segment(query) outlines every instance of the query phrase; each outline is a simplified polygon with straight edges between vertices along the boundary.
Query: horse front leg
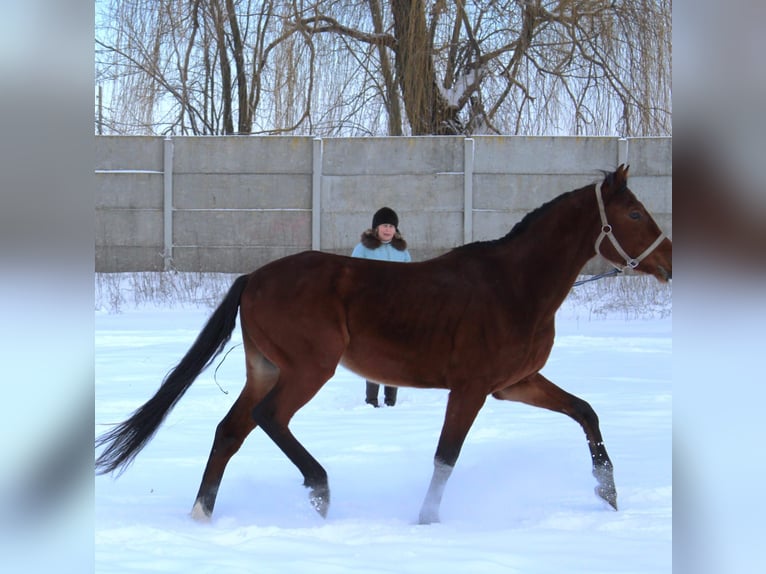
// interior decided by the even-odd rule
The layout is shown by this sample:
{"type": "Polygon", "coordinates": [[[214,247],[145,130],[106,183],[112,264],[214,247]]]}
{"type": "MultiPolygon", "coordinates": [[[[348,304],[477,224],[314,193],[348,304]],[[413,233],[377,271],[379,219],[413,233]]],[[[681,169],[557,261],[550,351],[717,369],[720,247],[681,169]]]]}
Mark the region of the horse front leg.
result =
{"type": "Polygon", "coordinates": [[[494,398],[519,402],[565,414],[580,424],[586,436],[593,466],[592,472],[598,483],[595,489],[595,493],[617,511],[617,493],[614,481],[613,465],[607,453],[600,430],[598,416],[587,402],[565,391],[537,372],[536,374],[493,394],[494,398]]]}
{"type": "Polygon", "coordinates": [[[486,399],[485,395],[473,395],[451,391],[449,397],[445,415],[445,419],[434,458],[434,471],[419,514],[419,524],[425,524],[436,523],[440,521],[439,514],[440,506],[444,490],[455,465],[468,432],[486,399]]]}

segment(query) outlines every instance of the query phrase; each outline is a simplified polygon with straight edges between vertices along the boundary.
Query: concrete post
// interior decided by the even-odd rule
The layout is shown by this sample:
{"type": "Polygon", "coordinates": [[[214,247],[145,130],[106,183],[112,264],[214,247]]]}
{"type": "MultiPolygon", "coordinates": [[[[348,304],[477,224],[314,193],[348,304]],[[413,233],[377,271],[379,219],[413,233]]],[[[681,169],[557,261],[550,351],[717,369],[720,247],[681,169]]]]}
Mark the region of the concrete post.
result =
{"type": "Polygon", "coordinates": [[[465,138],[464,143],[464,234],[463,243],[469,243],[473,241],[473,182],[474,160],[474,140],[471,138],[465,138]]]}
{"type": "Polygon", "coordinates": [[[323,154],[323,142],[321,138],[314,138],[313,143],[312,187],[312,250],[321,250],[321,192],[322,176],[323,154]]]}
{"type": "Polygon", "coordinates": [[[629,141],[625,138],[619,138],[617,142],[617,165],[616,167],[622,164],[628,165],[629,161],[629,141]]]}
{"type": "Polygon", "coordinates": [[[163,232],[164,238],[163,265],[164,271],[170,271],[173,267],[173,156],[174,148],[172,138],[168,136],[164,139],[163,176],[163,232]]]}

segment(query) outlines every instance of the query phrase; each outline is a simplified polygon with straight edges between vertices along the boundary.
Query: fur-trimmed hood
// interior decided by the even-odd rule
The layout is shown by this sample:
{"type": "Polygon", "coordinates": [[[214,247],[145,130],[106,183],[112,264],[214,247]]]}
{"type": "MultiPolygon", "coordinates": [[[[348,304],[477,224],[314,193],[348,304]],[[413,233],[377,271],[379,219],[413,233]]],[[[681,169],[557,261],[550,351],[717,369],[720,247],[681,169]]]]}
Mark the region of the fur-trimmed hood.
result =
{"type": "MultiPolygon", "coordinates": [[[[381,241],[375,234],[374,229],[368,229],[361,234],[361,242],[363,246],[369,249],[376,249],[382,245],[381,241]]],[[[405,251],[407,248],[407,243],[403,238],[400,232],[397,230],[393,238],[390,243],[393,247],[399,251],[405,251]]]]}

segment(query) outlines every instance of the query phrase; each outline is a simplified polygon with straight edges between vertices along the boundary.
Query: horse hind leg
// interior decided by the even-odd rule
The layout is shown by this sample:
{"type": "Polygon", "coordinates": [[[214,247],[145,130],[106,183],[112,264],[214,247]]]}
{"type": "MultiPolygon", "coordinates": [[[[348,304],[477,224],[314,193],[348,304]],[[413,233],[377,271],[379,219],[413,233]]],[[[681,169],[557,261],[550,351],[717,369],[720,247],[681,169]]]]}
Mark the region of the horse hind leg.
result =
{"type": "Polygon", "coordinates": [[[286,376],[282,373],[279,381],[264,399],[252,411],[252,418],[274,442],[304,476],[304,486],[310,489],[309,497],[311,505],[322,517],[326,518],[330,502],[330,493],[327,473],[320,463],[312,456],[290,431],[288,424],[295,412],[308,402],[331,376],[331,372],[323,376],[312,375],[304,376],[293,374],[286,376]]]}
{"type": "Polygon", "coordinates": [[[565,414],[580,424],[586,436],[593,466],[592,472],[598,483],[595,489],[595,493],[617,511],[617,494],[613,472],[613,465],[606,451],[600,429],[598,416],[587,402],[565,391],[537,372],[535,375],[493,394],[494,398],[519,402],[565,414]]]}
{"type": "Polygon", "coordinates": [[[257,352],[249,351],[248,355],[247,368],[247,381],[245,387],[227,414],[217,426],[213,443],[191,514],[194,519],[200,521],[208,521],[212,515],[219,487],[228,462],[239,449],[256,424],[251,415],[253,408],[267,393],[277,380],[279,372],[277,368],[257,352]]]}
{"type": "Polygon", "coordinates": [[[217,426],[213,443],[191,514],[194,519],[200,521],[206,521],[210,519],[213,511],[219,487],[226,467],[230,459],[239,449],[247,436],[253,429],[255,425],[249,415],[251,409],[247,395],[243,392],[226,415],[217,426]]]}

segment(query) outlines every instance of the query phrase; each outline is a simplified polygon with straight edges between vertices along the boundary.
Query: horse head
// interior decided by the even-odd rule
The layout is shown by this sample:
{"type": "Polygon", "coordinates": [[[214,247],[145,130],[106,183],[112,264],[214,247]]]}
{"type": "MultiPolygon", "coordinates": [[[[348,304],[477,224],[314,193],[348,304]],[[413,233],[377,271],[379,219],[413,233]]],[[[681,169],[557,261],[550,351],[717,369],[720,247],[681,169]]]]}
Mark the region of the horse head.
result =
{"type": "Polygon", "coordinates": [[[620,269],[629,268],[655,276],[658,280],[666,282],[672,278],[672,242],[662,231],[645,207],[628,187],[628,176],[629,166],[621,164],[615,172],[607,173],[601,185],[596,184],[595,189],[601,220],[602,229],[596,241],[596,252],[620,269]]]}

